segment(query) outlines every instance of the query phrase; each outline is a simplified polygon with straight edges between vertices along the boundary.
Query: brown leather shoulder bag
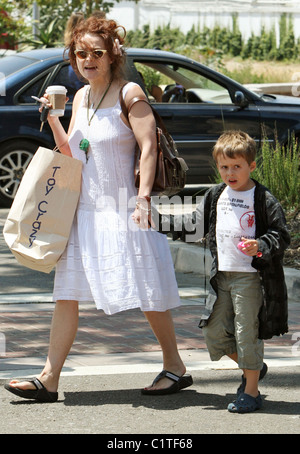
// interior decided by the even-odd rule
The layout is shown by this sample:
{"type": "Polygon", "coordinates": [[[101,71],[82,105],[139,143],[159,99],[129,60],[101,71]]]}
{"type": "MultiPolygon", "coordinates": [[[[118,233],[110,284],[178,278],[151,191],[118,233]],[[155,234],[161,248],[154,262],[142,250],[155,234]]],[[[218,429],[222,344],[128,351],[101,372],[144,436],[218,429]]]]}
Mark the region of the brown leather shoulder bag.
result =
{"type": "MultiPolygon", "coordinates": [[[[145,97],[134,97],[129,103],[127,107],[125,103],[122,94],[123,86],[120,91],[120,102],[123,114],[127,120],[130,110],[135,103],[142,101],[147,103],[151,108],[156,121],[157,151],[157,160],[155,177],[152,190],[152,195],[161,195],[171,196],[179,192],[184,188],[186,180],[186,174],[188,167],[183,158],[180,157],[174,141],[168,132],[160,116],[147,100],[145,97]]],[[[135,185],[138,189],[140,182],[140,164],[141,152],[137,143],[136,147],[134,171],[135,185]]]]}

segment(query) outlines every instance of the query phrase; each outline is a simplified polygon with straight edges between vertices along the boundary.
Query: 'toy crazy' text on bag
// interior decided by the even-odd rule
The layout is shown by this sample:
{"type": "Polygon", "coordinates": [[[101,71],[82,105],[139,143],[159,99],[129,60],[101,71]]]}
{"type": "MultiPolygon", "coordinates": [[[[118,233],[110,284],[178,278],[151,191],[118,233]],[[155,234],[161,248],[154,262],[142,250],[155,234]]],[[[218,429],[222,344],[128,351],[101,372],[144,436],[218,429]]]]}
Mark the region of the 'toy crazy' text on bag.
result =
{"type": "MultiPolygon", "coordinates": [[[[43,204],[48,205],[48,201],[44,199],[38,203],[38,211],[37,216],[35,220],[32,224],[32,228],[33,228],[32,232],[29,237],[29,248],[33,246],[33,243],[36,239],[36,235],[38,231],[39,231],[41,227],[42,221],[39,220],[41,216],[42,216],[47,213],[47,207],[43,204]]],[[[53,168],[52,166],[53,172],[53,173],[51,177],[47,180],[47,182],[45,190],[45,199],[54,188],[56,183],[55,176],[56,173],[58,169],[62,168],[58,166],[54,166],[53,168]]]]}

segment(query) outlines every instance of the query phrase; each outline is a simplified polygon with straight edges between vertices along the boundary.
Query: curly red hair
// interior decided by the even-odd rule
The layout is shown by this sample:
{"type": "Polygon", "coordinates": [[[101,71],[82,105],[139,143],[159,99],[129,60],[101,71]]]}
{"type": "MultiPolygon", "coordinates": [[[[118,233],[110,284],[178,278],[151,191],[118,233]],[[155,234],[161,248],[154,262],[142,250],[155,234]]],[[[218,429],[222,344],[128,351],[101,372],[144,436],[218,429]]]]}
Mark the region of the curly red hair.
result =
{"type": "Polygon", "coordinates": [[[125,41],[126,31],[123,26],[119,25],[113,20],[108,20],[91,16],[87,19],[79,23],[74,30],[70,43],[66,49],[69,50],[69,57],[70,63],[76,73],[79,74],[75,54],[76,44],[82,39],[85,34],[92,34],[97,35],[103,39],[105,44],[105,48],[108,52],[109,56],[112,60],[111,69],[113,78],[121,77],[122,71],[125,61],[125,54],[122,47],[121,52],[117,53],[116,52],[115,40],[118,40],[121,47],[125,41]]]}

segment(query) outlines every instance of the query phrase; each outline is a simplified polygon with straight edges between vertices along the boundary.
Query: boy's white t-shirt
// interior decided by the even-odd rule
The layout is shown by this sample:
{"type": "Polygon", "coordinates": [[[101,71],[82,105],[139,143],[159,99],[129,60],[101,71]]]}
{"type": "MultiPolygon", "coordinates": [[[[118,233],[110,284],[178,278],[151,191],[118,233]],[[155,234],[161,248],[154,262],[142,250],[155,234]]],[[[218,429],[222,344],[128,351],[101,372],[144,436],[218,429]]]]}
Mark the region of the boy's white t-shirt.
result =
{"type": "Polygon", "coordinates": [[[223,271],[258,272],[251,265],[253,257],[246,255],[239,250],[237,246],[242,237],[249,239],[255,239],[255,223],[254,200],[254,193],[255,187],[247,191],[236,191],[227,186],[219,198],[217,205],[217,211],[216,234],[218,253],[218,270],[223,271]]]}

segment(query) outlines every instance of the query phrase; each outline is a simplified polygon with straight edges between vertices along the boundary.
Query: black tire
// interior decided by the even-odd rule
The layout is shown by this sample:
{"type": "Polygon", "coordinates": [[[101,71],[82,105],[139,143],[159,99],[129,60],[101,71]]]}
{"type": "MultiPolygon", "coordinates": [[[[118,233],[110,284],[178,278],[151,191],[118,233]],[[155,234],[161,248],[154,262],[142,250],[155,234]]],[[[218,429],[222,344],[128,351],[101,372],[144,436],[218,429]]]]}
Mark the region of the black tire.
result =
{"type": "Polygon", "coordinates": [[[26,141],[16,140],[3,145],[0,148],[0,208],[6,208],[11,206],[21,180],[27,167],[38,147],[39,146],[32,142],[26,141]]]}

